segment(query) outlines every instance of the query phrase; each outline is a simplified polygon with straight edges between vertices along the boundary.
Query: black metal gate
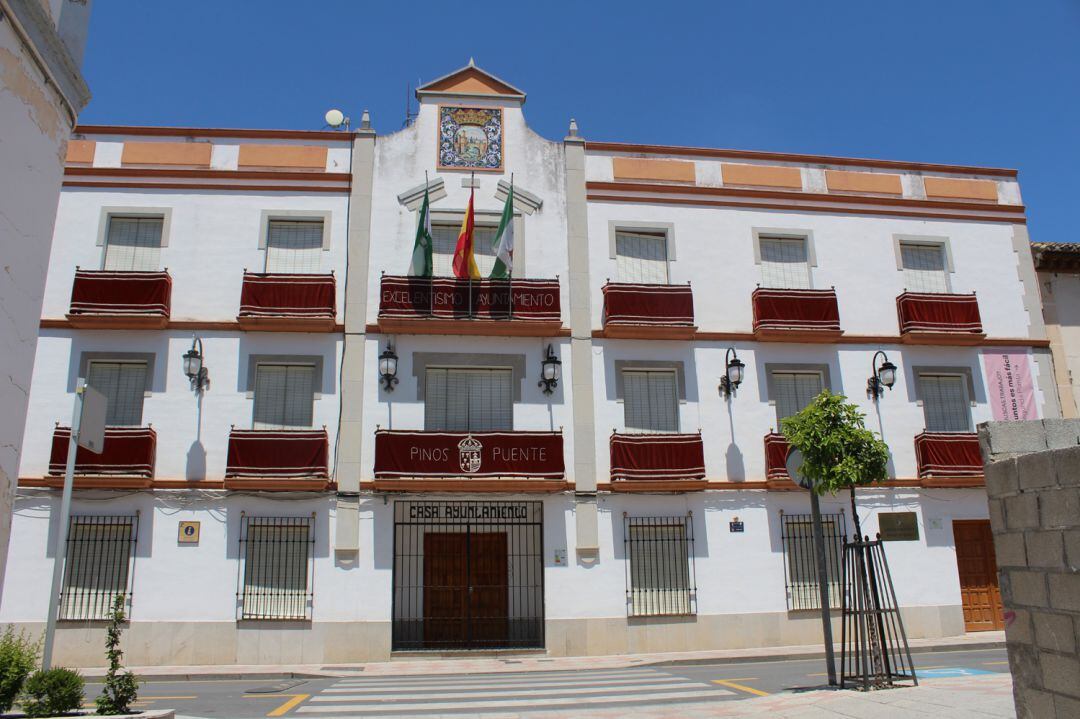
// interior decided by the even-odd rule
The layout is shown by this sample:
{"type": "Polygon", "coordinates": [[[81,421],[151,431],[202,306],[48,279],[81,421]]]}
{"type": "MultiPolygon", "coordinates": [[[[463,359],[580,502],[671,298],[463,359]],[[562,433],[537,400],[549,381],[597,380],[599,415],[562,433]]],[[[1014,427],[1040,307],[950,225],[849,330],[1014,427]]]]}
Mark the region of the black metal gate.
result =
{"type": "Polygon", "coordinates": [[[394,537],[392,650],[544,648],[543,505],[538,501],[395,501],[394,506],[394,537]]]}

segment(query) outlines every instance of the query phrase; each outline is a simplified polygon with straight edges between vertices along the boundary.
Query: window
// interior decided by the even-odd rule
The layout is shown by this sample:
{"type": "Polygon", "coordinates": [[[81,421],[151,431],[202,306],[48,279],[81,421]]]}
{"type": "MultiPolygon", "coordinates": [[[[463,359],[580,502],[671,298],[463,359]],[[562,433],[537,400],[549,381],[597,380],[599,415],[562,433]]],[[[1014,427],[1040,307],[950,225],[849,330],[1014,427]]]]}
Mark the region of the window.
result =
{"type": "Polygon", "coordinates": [[[261,363],[256,366],[254,397],[254,429],[281,429],[293,427],[312,427],[315,386],[315,366],[306,364],[273,364],[261,363]]]}
{"type": "MultiPolygon", "coordinates": [[[[454,275],[452,267],[454,253],[461,228],[460,224],[432,223],[433,253],[433,275],[437,277],[450,277],[454,275]]],[[[497,229],[495,226],[484,226],[476,224],[474,228],[474,254],[478,270],[482,277],[488,277],[494,265],[495,257],[493,245],[497,229]]]]}
{"type": "Polygon", "coordinates": [[[900,242],[900,248],[906,289],[913,292],[926,293],[948,293],[948,287],[944,248],[940,245],[900,242]]]}
{"type": "Polygon", "coordinates": [[[122,271],[158,271],[160,264],[160,259],[163,222],[163,218],[109,217],[103,270],[122,271]]]}
{"type": "Polygon", "coordinates": [[[762,237],[759,240],[762,271],[762,285],[769,288],[802,289],[810,289],[810,276],[806,240],[801,238],[762,237]]]}
{"type": "Polygon", "coordinates": [[[241,526],[240,553],[243,563],[240,586],[238,590],[242,619],[306,620],[311,618],[313,537],[311,517],[245,517],[241,526]]]}
{"type": "Polygon", "coordinates": [[[138,426],[142,424],[143,403],[147,384],[148,366],[146,362],[102,361],[89,361],[87,384],[105,396],[107,401],[106,425],[119,426],[138,426]]]}
{"type": "Polygon", "coordinates": [[[666,234],[617,231],[615,236],[617,276],[619,282],[654,284],[668,284],[668,258],[666,234]]]}
{"type": "Polygon", "coordinates": [[[624,370],[622,374],[624,389],[624,421],[626,429],[631,431],[660,432],[677,432],[679,428],[677,375],[675,371],[659,370],[624,370]]]}
{"type": "Polygon", "coordinates": [[[319,220],[314,221],[270,220],[268,226],[265,272],[270,273],[301,274],[314,274],[320,271],[323,240],[323,222],[319,220]]]}
{"type": "Polygon", "coordinates": [[[696,590],[694,578],[692,517],[627,517],[625,527],[626,558],[628,563],[627,580],[627,616],[691,615],[696,613],[696,590]]]}
{"type": "Polygon", "coordinates": [[[816,371],[772,371],[774,400],[776,404],[777,418],[778,422],[801,411],[818,395],[822,392],[824,383],[821,373],[816,371]]]}
{"type": "Polygon", "coordinates": [[[425,407],[425,429],[433,431],[473,431],[512,430],[513,424],[512,369],[470,369],[428,368],[426,372],[425,407]]]}
{"type": "Polygon", "coordinates": [[[914,541],[919,539],[917,516],[915,512],[878,513],[879,532],[880,539],[884,541],[914,541]]]}
{"type": "MultiPolygon", "coordinates": [[[[784,551],[787,604],[789,611],[819,609],[821,605],[818,583],[817,562],[813,541],[811,514],[788,515],[782,513],[782,546],[784,551]]],[[[841,568],[844,527],[844,518],[842,514],[822,514],[822,532],[824,540],[827,576],[827,586],[830,608],[841,608],[843,594],[841,568]]]]}
{"type": "Polygon", "coordinates": [[[920,396],[923,402],[926,430],[932,432],[969,432],[971,427],[970,411],[965,378],[961,375],[931,374],[919,374],[920,396]]]}
{"type": "Polygon", "coordinates": [[[131,606],[131,577],[137,529],[137,516],[71,516],[69,525],[59,619],[67,620],[96,620],[107,619],[117,594],[126,596],[126,605],[131,606]]]}

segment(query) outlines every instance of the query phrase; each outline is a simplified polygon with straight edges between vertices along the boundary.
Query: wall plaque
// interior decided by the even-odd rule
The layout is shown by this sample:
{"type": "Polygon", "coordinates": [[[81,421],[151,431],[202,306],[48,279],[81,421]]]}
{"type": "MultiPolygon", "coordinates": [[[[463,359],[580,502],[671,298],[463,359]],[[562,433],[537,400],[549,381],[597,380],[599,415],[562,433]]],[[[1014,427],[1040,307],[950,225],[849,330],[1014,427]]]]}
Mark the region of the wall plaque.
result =
{"type": "Polygon", "coordinates": [[[180,521],[178,527],[178,542],[182,544],[198,544],[200,535],[200,521],[180,521]]]}
{"type": "Polygon", "coordinates": [[[488,170],[501,170],[503,163],[503,141],[502,108],[471,108],[448,106],[439,106],[438,152],[438,168],[488,170]]]}

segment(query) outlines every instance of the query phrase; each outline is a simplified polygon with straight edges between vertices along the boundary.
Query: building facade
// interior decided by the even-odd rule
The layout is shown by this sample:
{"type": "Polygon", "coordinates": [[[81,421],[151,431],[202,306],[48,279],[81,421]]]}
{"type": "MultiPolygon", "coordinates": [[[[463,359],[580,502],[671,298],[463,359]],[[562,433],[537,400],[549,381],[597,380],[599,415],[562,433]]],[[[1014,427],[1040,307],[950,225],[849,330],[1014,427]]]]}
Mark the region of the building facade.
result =
{"type": "Polygon", "coordinates": [[[1043,313],[1048,337],[1051,342],[1051,351],[1063,418],[1080,418],[1080,396],[1073,382],[1073,377],[1080,372],[1080,277],[1080,246],[1071,243],[1033,242],[1032,251],[1043,300],[1043,313]]]}
{"type": "MultiPolygon", "coordinates": [[[[527,128],[522,91],[471,64],[418,89],[417,119],[399,132],[377,137],[365,117],[354,133],[82,127],[87,154],[68,160],[33,383],[8,580],[21,586],[0,605],[0,620],[39,629],[44,621],[67,406],[80,376],[110,397],[110,426],[103,455],[80,455],[61,614],[59,659],[77,665],[97,662],[101,607],[118,591],[131,605],[128,657],[135,664],[373,661],[408,651],[537,650],[564,655],[798,644],[820,640],[815,575],[809,552],[808,497],[787,478],[780,423],[825,388],[855,400],[891,448],[890,482],[857,495],[863,531],[883,534],[909,637],[949,636],[1002,626],[975,423],[991,419],[1058,417],[1059,409],[1016,174],[1013,170],[585,141],[573,123],[562,141],[547,140],[527,128]],[[449,278],[456,236],[470,202],[475,208],[478,281],[449,278]],[[514,240],[512,279],[491,280],[492,239],[511,191],[514,240]],[[425,195],[431,207],[434,277],[407,276],[425,195]],[[898,367],[895,385],[871,399],[866,382],[886,360],[898,367]],[[183,369],[194,351],[208,368],[209,386],[200,393],[183,369]],[[741,383],[723,381],[741,361],[741,383]]],[[[823,499],[831,568],[854,525],[843,496],[823,499]]],[[[843,590],[831,572],[830,602],[838,608],[843,590]]]]}

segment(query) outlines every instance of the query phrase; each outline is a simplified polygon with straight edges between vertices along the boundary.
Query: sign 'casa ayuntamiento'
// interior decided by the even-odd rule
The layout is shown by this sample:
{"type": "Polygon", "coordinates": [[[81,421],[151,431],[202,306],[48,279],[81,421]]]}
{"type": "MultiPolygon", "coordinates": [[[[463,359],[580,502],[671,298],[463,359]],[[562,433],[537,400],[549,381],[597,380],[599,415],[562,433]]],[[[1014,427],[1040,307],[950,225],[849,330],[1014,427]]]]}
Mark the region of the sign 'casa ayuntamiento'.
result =
{"type": "Polygon", "coordinates": [[[376,478],[415,477],[509,477],[551,479],[562,479],[565,475],[562,434],[558,432],[504,431],[466,433],[454,432],[378,430],[376,434],[374,474],[376,478]]]}

